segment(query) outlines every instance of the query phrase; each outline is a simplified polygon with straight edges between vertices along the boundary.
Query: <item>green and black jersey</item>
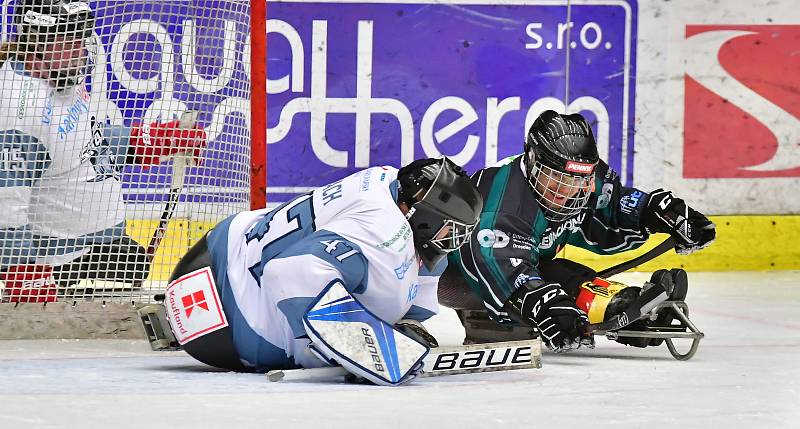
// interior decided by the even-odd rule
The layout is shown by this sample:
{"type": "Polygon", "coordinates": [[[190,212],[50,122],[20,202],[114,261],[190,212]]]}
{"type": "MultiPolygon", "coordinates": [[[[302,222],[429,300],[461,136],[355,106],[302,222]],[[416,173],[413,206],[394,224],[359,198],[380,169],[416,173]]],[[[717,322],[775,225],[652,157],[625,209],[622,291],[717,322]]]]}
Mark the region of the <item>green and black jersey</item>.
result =
{"type": "Polygon", "coordinates": [[[575,216],[559,223],[550,222],[545,218],[524,174],[522,157],[518,156],[504,165],[486,168],[475,173],[472,178],[484,199],[484,209],[468,243],[448,256],[449,264],[458,266],[473,290],[478,294],[494,317],[501,320],[507,317],[501,308],[515,290],[527,281],[539,278],[538,261],[551,259],[567,244],[571,244],[599,254],[611,254],[638,248],[649,236],[639,222],[650,195],[637,189],[622,186],[618,175],[602,160],[595,169],[595,188],[587,208],[575,216]]]}

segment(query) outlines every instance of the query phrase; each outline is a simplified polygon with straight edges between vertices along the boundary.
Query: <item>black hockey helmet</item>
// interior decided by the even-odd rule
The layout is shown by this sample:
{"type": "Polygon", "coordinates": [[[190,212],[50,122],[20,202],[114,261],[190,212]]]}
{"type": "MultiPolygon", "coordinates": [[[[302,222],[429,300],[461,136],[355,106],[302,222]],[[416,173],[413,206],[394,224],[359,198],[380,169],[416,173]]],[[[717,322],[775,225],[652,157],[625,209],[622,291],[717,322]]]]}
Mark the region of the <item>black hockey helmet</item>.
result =
{"type": "MultiPolygon", "coordinates": [[[[65,40],[82,40],[88,57],[93,53],[92,38],[95,20],[92,9],[87,1],[57,0],[18,0],[15,12],[17,29],[17,37],[16,44],[25,52],[34,54],[41,59],[48,50],[48,45],[56,40],[59,36],[65,40]]],[[[71,64],[67,67],[49,70],[49,80],[58,89],[65,89],[80,83],[87,72],[86,67],[91,58],[82,58],[79,65],[71,64]]]]}
{"type": "Polygon", "coordinates": [[[446,157],[436,159],[431,158],[416,160],[398,171],[399,191],[399,202],[404,203],[410,208],[406,216],[412,229],[415,246],[426,268],[432,270],[447,253],[457,249],[468,240],[472,230],[479,217],[483,207],[483,199],[465,171],[446,157]]]}
{"type": "Polygon", "coordinates": [[[592,191],[594,170],[599,160],[597,146],[590,127],[581,114],[562,115],[548,109],[536,119],[528,131],[525,147],[524,162],[528,180],[547,219],[556,222],[561,222],[577,214],[586,207],[592,191]]]}

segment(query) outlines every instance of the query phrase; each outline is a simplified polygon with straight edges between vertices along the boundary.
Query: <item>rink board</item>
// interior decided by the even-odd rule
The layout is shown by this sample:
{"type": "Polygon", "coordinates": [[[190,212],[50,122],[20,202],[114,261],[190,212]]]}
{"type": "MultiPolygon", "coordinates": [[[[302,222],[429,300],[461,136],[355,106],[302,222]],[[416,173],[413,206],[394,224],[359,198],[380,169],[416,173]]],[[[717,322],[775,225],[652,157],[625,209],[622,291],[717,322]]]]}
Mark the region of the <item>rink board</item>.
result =
{"type": "MultiPolygon", "coordinates": [[[[651,271],[666,267],[681,267],[691,271],[740,271],[763,270],[800,270],[800,220],[800,216],[711,216],[717,227],[717,240],[708,248],[689,256],[678,255],[671,252],[639,267],[636,271],[651,271]]],[[[603,256],[570,246],[560,255],[588,265],[596,269],[601,269],[635,257],[660,243],[667,236],[655,235],[641,249],[616,255],[603,256]]],[[[194,222],[181,219],[176,221],[176,227],[170,228],[161,249],[186,248],[201,238],[213,225],[201,222],[194,222]]],[[[151,271],[150,280],[166,280],[180,257],[171,250],[158,253],[151,271]]],[[[128,233],[139,242],[146,242],[157,221],[129,221],[128,233]]]]}

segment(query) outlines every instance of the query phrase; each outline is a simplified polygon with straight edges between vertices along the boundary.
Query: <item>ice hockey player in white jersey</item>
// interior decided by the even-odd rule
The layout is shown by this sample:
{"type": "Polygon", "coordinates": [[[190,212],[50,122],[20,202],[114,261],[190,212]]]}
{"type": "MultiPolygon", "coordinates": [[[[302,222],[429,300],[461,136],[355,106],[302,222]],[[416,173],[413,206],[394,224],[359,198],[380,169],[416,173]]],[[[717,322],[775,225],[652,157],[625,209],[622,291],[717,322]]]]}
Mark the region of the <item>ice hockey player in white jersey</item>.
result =
{"type": "Polygon", "coordinates": [[[3,301],[55,301],[56,285],[66,287],[86,277],[131,282],[139,281],[147,277],[149,260],[144,248],[125,234],[125,217],[119,173],[125,163],[153,164],[176,152],[205,146],[205,132],[197,125],[177,127],[177,122],[126,126],[110,124],[106,112],[98,111],[84,79],[91,65],[96,38],[93,32],[94,16],[88,2],[63,0],[19,0],[15,11],[16,35],[0,48],[0,207],[0,279],[5,284],[3,301]]]}
{"type": "Polygon", "coordinates": [[[206,364],[232,370],[261,372],[276,369],[319,367],[335,361],[356,374],[380,384],[400,384],[414,376],[416,359],[435,342],[418,323],[437,313],[437,279],[446,264],[445,255],[466,241],[481,211],[482,199],[464,171],[447,158],[418,160],[399,170],[391,167],[372,167],[300,196],[274,209],[242,212],[221,222],[178,263],[166,292],[164,306],[173,332],[185,351],[206,364]],[[378,369],[361,368],[363,357],[378,369]],[[326,322],[335,322],[336,329],[326,331],[326,322]],[[404,363],[410,352],[403,347],[414,349],[411,359],[404,363]],[[352,331],[350,322],[358,322],[352,331]]]}

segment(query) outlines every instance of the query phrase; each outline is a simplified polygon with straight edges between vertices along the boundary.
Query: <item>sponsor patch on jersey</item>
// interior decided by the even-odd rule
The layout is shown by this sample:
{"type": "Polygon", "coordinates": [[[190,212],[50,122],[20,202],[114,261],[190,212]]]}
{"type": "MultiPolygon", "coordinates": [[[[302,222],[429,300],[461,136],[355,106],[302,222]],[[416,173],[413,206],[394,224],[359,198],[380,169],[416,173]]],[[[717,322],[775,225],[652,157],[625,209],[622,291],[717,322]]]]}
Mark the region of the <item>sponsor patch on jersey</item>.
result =
{"type": "Polygon", "coordinates": [[[48,125],[51,124],[52,119],[53,107],[53,94],[51,93],[48,97],[46,101],[45,105],[42,110],[42,114],[41,119],[42,124],[48,125]]]}
{"type": "Polygon", "coordinates": [[[524,236],[519,234],[513,233],[511,239],[512,237],[512,248],[517,249],[526,250],[530,250],[535,247],[535,243],[532,237],[528,236],[524,236]]]}
{"type": "Polygon", "coordinates": [[[555,245],[559,237],[566,232],[574,232],[578,231],[586,216],[585,211],[577,216],[569,219],[560,225],[554,230],[548,228],[543,235],[540,243],[538,247],[540,249],[547,249],[555,245]]]}
{"type": "Polygon", "coordinates": [[[413,283],[413,284],[409,286],[407,297],[407,302],[412,302],[416,297],[419,291],[419,288],[420,284],[418,283],[413,283]]]}
{"type": "Polygon", "coordinates": [[[398,252],[404,249],[409,239],[411,238],[412,232],[408,224],[404,223],[401,227],[390,239],[383,242],[377,245],[377,248],[381,249],[384,248],[389,248],[398,252]]]}
{"type": "Polygon", "coordinates": [[[68,135],[76,130],[83,114],[89,112],[89,107],[88,103],[89,99],[89,95],[84,88],[80,88],[77,91],[77,96],[73,104],[67,109],[66,114],[62,116],[61,122],[58,127],[58,137],[60,141],[66,140],[68,135]]]}
{"type": "Polygon", "coordinates": [[[211,271],[209,266],[185,275],[175,280],[168,285],[165,292],[166,297],[165,302],[167,316],[176,339],[182,345],[191,340],[223,328],[228,325],[211,271]]]}
{"type": "Polygon", "coordinates": [[[403,262],[399,266],[394,269],[397,279],[400,280],[404,279],[405,276],[410,267],[412,266],[415,260],[415,256],[411,256],[410,258],[403,262]]]}
{"type": "Polygon", "coordinates": [[[509,238],[507,234],[502,231],[498,230],[487,229],[483,229],[478,232],[477,237],[480,246],[488,248],[502,248],[506,247],[509,243],[509,238]]]}
{"type": "Polygon", "coordinates": [[[369,171],[365,171],[362,178],[361,179],[361,183],[360,190],[363,192],[367,191],[370,189],[371,177],[371,172],[369,171]]]}
{"type": "Polygon", "coordinates": [[[27,80],[23,82],[22,89],[19,98],[17,112],[17,119],[23,119],[26,115],[27,108],[29,99],[29,93],[33,90],[34,80],[27,80]]]}

